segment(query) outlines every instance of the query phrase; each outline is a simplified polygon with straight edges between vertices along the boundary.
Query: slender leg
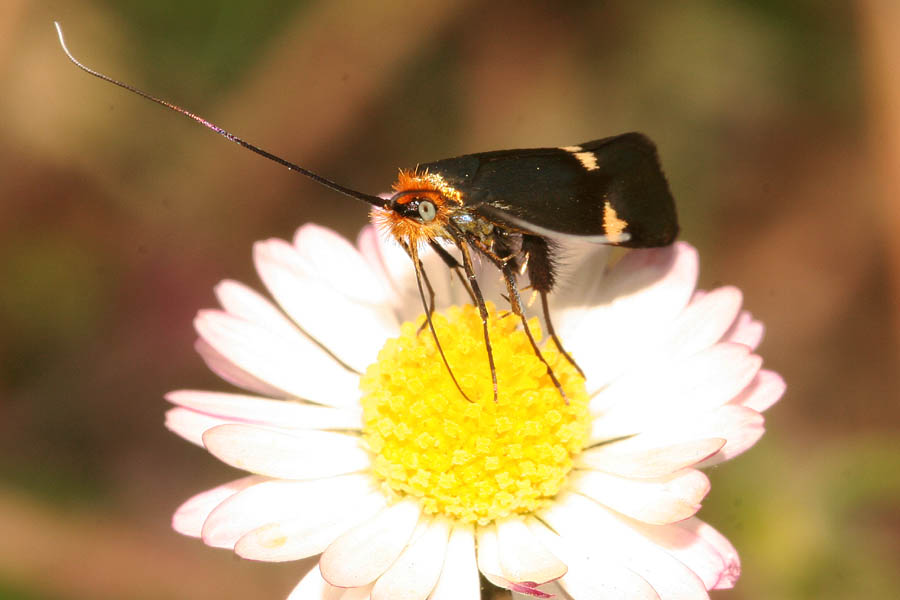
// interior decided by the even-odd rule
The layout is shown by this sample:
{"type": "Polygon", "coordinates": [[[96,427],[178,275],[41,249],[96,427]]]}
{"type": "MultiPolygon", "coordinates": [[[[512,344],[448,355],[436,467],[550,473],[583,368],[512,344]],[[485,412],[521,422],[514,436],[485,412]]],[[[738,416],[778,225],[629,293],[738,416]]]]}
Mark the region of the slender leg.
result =
{"type": "Polygon", "coordinates": [[[445,249],[436,242],[432,240],[428,243],[436,253],[443,261],[458,277],[469,296],[473,304],[476,304],[476,298],[462,270],[462,267],[456,259],[445,249]]]}
{"type": "Polygon", "coordinates": [[[559,350],[563,355],[576,369],[582,377],[585,377],[584,372],[562,345],[555,331],[550,316],[547,295],[546,291],[540,291],[543,313],[548,332],[559,350]]]}
{"type": "MultiPolygon", "coordinates": [[[[425,311],[426,321],[430,329],[437,348],[447,370],[453,382],[460,393],[467,401],[473,402],[462,389],[451,368],[448,362],[435,330],[432,319],[432,314],[425,297],[425,293],[423,287],[423,279],[427,282],[427,278],[421,262],[419,258],[417,249],[415,245],[404,246],[411,258],[415,267],[417,284],[420,297],[425,311]]],[[[433,308],[434,295],[432,290],[431,300],[433,308]]],[[[431,291],[431,285],[427,286],[431,291]]],[[[496,392],[496,382],[495,384],[495,394],[496,392]]]]}
{"type": "Polygon", "coordinates": [[[492,381],[493,391],[493,399],[497,403],[498,395],[498,391],[497,376],[488,328],[488,312],[479,286],[477,281],[472,262],[469,247],[465,239],[460,237],[455,239],[457,245],[460,249],[463,260],[463,266],[476,301],[483,325],[483,331],[487,352],[492,381]]]}
{"type": "Polygon", "coordinates": [[[568,399],[561,385],[551,367],[542,354],[529,328],[526,317],[522,308],[521,301],[514,273],[506,264],[501,270],[507,286],[511,310],[515,314],[519,316],[526,334],[531,344],[536,356],[543,362],[547,370],[548,375],[562,397],[568,405],[568,399]]]}

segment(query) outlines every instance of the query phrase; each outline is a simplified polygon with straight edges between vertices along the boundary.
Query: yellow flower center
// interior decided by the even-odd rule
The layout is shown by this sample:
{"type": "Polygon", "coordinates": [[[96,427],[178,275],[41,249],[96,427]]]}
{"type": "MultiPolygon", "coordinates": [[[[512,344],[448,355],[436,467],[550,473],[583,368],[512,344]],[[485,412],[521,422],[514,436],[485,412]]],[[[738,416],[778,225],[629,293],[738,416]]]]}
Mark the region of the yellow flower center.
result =
{"type": "MultiPolygon", "coordinates": [[[[577,454],[587,442],[590,425],[587,395],[582,377],[550,341],[541,350],[567,394],[568,404],[553,384],[543,363],[538,359],[516,316],[498,317],[490,304],[489,330],[498,381],[498,399],[494,401],[481,320],[475,306],[454,307],[433,315],[434,325],[452,371],[471,401],[465,399],[453,384],[422,316],[417,323],[403,323],[400,337],[388,341],[362,379],[363,434],[375,456],[374,467],[386,493],[394,497],[413,496],[421,499],[427,514],[442,514],[460,521],[486,523],[512,514],[533,512],[548,502],[561,488],[577,454]]],[[[528,325],[538,341],[541,337],[539,322],[533,318],[528,325]]]]}

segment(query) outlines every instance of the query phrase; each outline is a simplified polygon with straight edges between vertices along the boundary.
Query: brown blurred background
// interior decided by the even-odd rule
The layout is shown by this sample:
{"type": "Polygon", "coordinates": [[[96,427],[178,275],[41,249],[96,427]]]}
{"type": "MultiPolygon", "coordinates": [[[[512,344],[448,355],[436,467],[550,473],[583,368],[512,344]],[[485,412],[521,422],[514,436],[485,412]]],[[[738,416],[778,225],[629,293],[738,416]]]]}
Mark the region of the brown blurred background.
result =
{"type": "Polygon", "coordinates": [[[0,599],[122,599],[283,598],[307,564],[253,564],[175,534],[168,527],[169,514],[187,496],[235,476],[231,470],[162,429],[163,392],[180,387],[225,389],[193,354],[191,319],[197,309],[213,305],[212,286],[226,276],[259,285],[249,260],[252,241],[272,236],[289,237],[298,225],[312,220],[353,236],[366,221],[366,209],[281,169],[173,114],[85,75],[66,61],[57,44],[51,20],[63,22],[71,50],[88,64],[187,107],[268,149],[355,188],[385,192],[399,167],[463,153],[520,146],[563,146],[636,128],[656,139],[680,209],[684,238],[701,248],[703,286],[731,283],[743,288],[747,306],[769,326],[761,354],[789,382],[787,396],[769,412],[768,434],[752,452],[712,472],[713,490],[700,514],[727,534],[741,551],[745,572],[736,590],[713,595],[734,600],[900,598],[900,468],[898,372],[900,273],[900,4],[892,0],[624,2],[476,1],[400,2],[266,0],[258,3],[163,0],[84,0],[65,2],[5,0],[0,5],[0,599]]]}

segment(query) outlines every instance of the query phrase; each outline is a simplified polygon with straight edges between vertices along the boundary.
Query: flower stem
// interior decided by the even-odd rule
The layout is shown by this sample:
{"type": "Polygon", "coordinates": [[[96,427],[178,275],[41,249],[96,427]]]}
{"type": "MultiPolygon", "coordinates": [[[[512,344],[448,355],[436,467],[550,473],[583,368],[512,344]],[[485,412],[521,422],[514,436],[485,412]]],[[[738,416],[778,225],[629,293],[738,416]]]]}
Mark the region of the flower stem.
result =
{"type": "Polygon", "coordinates": [[[479,573],[480,578],[481,600],[512,600],[512,594],[510,590],[504,589],[496,586],[486,579],[483,574],[479,573]]]}

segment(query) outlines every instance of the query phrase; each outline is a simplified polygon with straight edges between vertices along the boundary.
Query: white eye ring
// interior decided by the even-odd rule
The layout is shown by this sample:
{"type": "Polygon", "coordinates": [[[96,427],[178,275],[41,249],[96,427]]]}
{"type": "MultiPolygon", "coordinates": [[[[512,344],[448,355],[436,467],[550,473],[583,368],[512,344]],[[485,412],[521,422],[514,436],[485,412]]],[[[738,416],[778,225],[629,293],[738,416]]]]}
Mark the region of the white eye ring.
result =
{"type": "Polygon", "coordinates": [[[418,212],[424,223],[425,222],[429,222],[433,220],[436,215],[436,209],[434,205],[431,201],[425,200],[421,200],[418,206],[418,212]]]}

